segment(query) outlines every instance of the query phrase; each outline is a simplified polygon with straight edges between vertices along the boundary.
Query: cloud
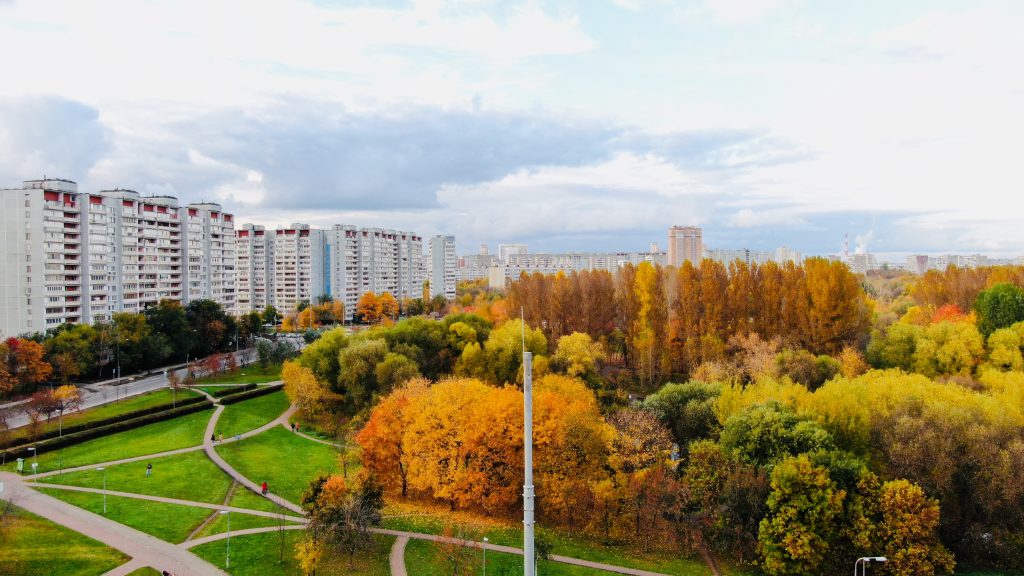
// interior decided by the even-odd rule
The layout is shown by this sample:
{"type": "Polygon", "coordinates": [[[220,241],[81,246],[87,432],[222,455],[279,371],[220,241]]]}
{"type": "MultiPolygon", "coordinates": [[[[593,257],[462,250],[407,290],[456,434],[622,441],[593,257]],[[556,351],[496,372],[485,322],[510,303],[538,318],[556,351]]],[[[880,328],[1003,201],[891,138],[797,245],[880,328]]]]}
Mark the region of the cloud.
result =
{"type": "Polygon", "coordinates": [[[84,104],[53,96],[26,96],[18,98],[0,99],[0,175],[6,175],[7,182],[19,182],[24,179],[64,175],[84,176],[108,150],[108,132],[100,121],[98,110],[84,104]]]}

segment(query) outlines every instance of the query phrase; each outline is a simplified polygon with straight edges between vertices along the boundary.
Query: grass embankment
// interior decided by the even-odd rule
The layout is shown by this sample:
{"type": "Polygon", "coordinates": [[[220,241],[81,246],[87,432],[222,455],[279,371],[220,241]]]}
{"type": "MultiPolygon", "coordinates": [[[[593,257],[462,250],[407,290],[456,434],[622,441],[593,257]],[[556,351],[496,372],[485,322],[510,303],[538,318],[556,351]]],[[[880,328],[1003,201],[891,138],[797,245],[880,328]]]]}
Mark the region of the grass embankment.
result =
{"type": "MultiPolygon", "coordinates": [[[[453,573],[453,563],[442,554],[438,554],[439,548],[435,543],[422,540],[411,539],[407,545],[405,555],[405,561],[409,576],[447,576],[453,573]]],[[[519,555],[489,551],[486,555],[486,565],[487,573],[497,576],[509,576],[523,573],[523,557],[519,555]]],[[[547,576],[611,576],[615,573],[550,561],[539,561],[538,572],[547,576]]],[[[462,562],[461,567],[469,574],[477,574],[483,570],[483,555],[481,550],[466,548],[460,557],[462,562]]]]}
{"type": "Polygon", "coordinates": [[[209,384],[234,384],[265,383],[280,380],[281,368],[281,364],[272,364],[263,369],[257,365],[251,365],[239,368],[216,375],[199,378],[194,381],[194,385],[209,384]]]}
{"type": "MultiPolygon", "coordinates": [[[[295,545],[305,534],[301,531],[285,531],[283,551],[280,534],[274,532],[236,537],[231,538],[230,547],[231,569],[225,569],[226,540],[222,540],[201,545],[191,549],[196,555],[236,576],[264,576],[269,575],[302,576],[295,556],[295,545]]],[[[353,569],[349,568],[347,558],[326,557],[317,570],[317,574],[353,574],[363,576],[390,576],[388,557],[393,538],[380,536],[375,538],[375,548],[356,555],[353,569]]]]}
{"type": "Polygon", "coordinates": [[[223,434],[225,438],[253,430],[274,420],[287,410],[290,404],[283,390],[226,406],[218,421],[216,433],[223,434]]]}
{"type": "MultiPolygon", "coordinates": [[[[170,408],[173,402],[172,390],[168,389],[161,389],[75,412],[65,413],[63,420],[63,426],[65,430],[73,426],[86,424],[157,406],[166,405],[170,408]]],[[[40,426],[37,434],[41,435],[47,432],[58,430],[60,423],[58,418],[54,417],[40,426]]],[[[28,426],[23,426],[11,431],[11,437],[15,439],[24,440],[30,437],[28,426]]],[[[187,390],[180,390],[177,396],[178,400],[194,397],[198,393],[187,390]]]]}
{"type": "MultiPolygon", "coordinates": [[[[682,558],[668,553],[643,552],[630,547],[603,545],[590,536],[578,536],[559,531],[544,530],[543,534],[550,539],[553,545],[552,554],[576,558],[636,569],[647,570],[680,576],[704,576],[708,571],[703,563],[695,559],[682,558]]],[[[451,513],[441,508],[403,503],[390,503],[385,511],[384,526],[392,529],[434,534],[442,533],[446,524],[463,528],[480,538],[485,536],[494,544],[522,547],[522,529],[514,523],[461,512],[451,513]]],[[[733,575],[749,574],[727,566],[723,573],[733,575]]]]}
{"type": "Polygon", "coordinates": [[[275,427],[254,437],[217,447],[217,452],[232,466],[242,474],[257,484],[267,481],[271,492],[294,503],[298,503],[309,482],[319,474],[339,472],[338,453],[334,448],[305,439],[281,427],[275,427]]]}
{"type": "Polygon", "coordinates": [[[150,567],[143,567],[128,574],[127,576],[162,576],[160,571],[158,571],[150,567]]]}
{"type": "MultiPolygon", "coordinates": [[[[206,424],[212,414],[211,410],[203,410],[195,413],[88,441],[81,444],[50,452],[38,456],[38,473],[96,463],[135,457],[199,445],[201,445],[206,424]]],[[[9,462],[4,469],[8,471],[15,471],[15,463],[9,462]]],[[[25,464],[25,473],[31,473],[31,459],[25,464]]]]}
{"type": "MultiPolygon", "coordinates": [[[[222,503],[232,480],[200,451],[192,452],[106,467],[106,488],[110,490],[218,504],[222,503]],[[151,477],[145,475],[147,463],[153,465],[151,477]]],[[[102,489],[104,472],[91,470],[61,474],[41,479],[39,482],[102,489]]]]}
{"type": "Polygon", "coordinates": [[[130,559],[120,552],[97,541],[19,508],[11,507],[10,523],[6,526],[0,558],[0,573],[24,576],[90,576],[104,573],[126,562],[130,559]]]}
{"type": "Polygon", "coordinates": [[[76,492],[47,488],[39,488],[41,492],[135,529],[174,544],[180,543],[210,515],[209,509],[123,497],[107,496],[107,514],[103,513],[103,494],[76,492]]]}

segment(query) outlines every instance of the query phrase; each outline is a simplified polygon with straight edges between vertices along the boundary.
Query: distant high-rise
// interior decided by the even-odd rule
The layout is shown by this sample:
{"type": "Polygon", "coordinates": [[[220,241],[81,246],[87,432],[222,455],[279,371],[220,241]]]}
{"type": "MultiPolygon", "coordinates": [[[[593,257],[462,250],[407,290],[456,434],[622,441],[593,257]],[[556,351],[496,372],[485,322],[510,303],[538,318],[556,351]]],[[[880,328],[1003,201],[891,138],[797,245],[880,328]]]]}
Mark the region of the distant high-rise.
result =
{"type": "Polygon", "coordinates": [[[455,242],[455,237],[439,235],[431,239],[429,243],[429,268],[430,294],[432,298],[442,294],[448,300],[454,299],[456,294],[456,272],[457,262],[455,242]]]}
{"type": "Polygon", "coordinates": [[[528,248],[526,244],[516,243],[512,243],[510,244],[499,244],[499,252],[498,257],[503,262],[507,262],[509,256],[518,255],[524,255],[528,253],[528,248]]]}
{"type": "Polygon", "coordinates": [[[686,260],[698,265],[703,255],[702,228],[690,226],[672,226],[668,232],[668,259],[667,264],[673,266],[679,266],[686,260]]]}

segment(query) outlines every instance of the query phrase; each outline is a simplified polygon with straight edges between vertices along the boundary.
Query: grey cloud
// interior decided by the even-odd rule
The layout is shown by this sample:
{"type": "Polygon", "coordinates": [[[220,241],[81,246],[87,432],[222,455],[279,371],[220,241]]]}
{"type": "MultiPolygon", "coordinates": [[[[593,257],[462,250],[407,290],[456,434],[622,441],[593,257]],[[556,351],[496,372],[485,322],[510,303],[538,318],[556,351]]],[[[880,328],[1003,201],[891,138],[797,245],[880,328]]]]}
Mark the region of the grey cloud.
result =
{"type": "Polygon", "coordinates": [[[52,96],[40,96],[0,100],[0,185],[14,185],[25,179],[52,176],[83,177],[109,149],[108,132],[99,119],[99,111],[84,104],[52,96]]]}

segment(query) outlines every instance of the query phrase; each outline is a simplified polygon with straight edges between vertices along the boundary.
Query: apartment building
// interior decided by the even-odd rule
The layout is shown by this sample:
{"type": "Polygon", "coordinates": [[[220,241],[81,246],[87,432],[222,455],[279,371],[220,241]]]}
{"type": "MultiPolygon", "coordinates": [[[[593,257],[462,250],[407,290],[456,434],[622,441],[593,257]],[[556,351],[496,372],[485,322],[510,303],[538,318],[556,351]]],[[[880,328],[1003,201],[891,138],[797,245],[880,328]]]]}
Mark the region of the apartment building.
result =
{"type": "Polygon", "coordinates": [[[325,231],[327,248],[328,292],[332,297],[344,302],[347,316],[351,317],[354,313],[359,299],[366,292],[382,293],[387,292],[399,300],[420,297],[424,275],[422,238],[414,233],[374,228],[359,228],[349,225],[334,225],[331,229],[325,231]]]}
{"type": "Polygon", "coordinates": [[[183,242],[182,257],[187,266],[186,284],[184,288],[183,299],[185,303],[204,299],[218,301],[230,315],[237,313],[236,290],[236,240],[233,215],[225,213],[220,205],[215,203],[194,203],[180,209],[183,242]]]}
{"type": "Polygon", "coordinates": [[[703,255],[702,229],[694,226],[672,226],[668,232],[668,249],[667,253],[668,259],[667,264],[673,266],[679,266],[686,260],[698,265],[703,255]]]}
{"type": "Polygon", "coordinates": [[[281,312],[295,310],[302,301],[313,303],[321,295],[326,294],[325,280],[327,268],[325,257],[325,235],[323,230],[313,229],[304,224],[293,224],[288,227],[275,230],[272,242],[272,268],[270,275],[272,290],[271,303],[281,312]]]}
{"type": "Polygon", "coordinates": [[[454,299],[456,294],[456,269],[458,261],[456,255],[455,240],[454,236],[437,235],[429,241],[429,255],[428,260],[430,268],[429,277],[431,298],[441,295],[450,300],[454,299]]]}
{"type": "Polygon", "coordinates": [[[239,314],[246,314],[254,311],[261,312],[272,303],[272,285],[270,273],[273,265],[272,252],[273,244],[271,235],[267,233],[263,226],[246,224],[236,232],[235,242],[237,283],[236,288],[236,308],[239,314]]]}

